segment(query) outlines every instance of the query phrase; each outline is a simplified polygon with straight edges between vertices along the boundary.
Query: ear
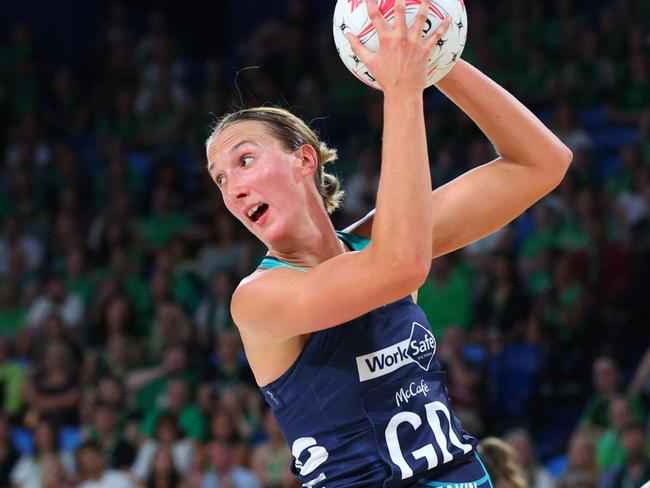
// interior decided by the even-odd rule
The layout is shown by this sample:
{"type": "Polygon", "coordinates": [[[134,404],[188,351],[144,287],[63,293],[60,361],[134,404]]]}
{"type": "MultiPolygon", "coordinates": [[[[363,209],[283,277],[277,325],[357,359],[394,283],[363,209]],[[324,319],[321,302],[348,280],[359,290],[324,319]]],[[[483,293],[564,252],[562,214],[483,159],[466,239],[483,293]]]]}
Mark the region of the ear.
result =
{"type": "Polygon", "coordinates": [[[315,148],[308,144],[305,144],[299,148],[296,153],[297,156],[300,160],[300,171],[301,175],[306,176],[313,175],[317,171],[318,167],[318,156],[317,152],[315,148]]]}

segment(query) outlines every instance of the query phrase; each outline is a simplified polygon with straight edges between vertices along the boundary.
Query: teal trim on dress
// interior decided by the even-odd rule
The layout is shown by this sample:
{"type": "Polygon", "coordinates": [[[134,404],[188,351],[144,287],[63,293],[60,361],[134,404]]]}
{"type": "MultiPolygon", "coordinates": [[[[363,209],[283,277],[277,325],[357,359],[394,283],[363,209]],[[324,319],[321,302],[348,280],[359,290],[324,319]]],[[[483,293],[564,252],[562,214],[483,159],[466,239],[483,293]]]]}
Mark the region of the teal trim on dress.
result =
{"type": "MultiPolygon", "coordinates": [[[[338,236],[351,250],[356,251],[362,250],[370,244],[370,240],[356,235],[337,231],[338,236]]],[[[286,268],[293,269],[298,271],[307,272],[307,269],[289,264],[281,261],[271,256],[268,256],[263,259],[258,268],[263,269],[286,268]]]]}
{"type": "Polygon", "coordinates": [[[451,482],[453,481],[445,482],[438,482],[434,481],[424,482],[421,486],[428,486],[438,488],[444,488],[458,486],[471,486],[474,484],[478,487],[487,482],[490,486],[492,488],[490,477],[486,474],[485,476],[480,479],[475,481],[457,482],[451,482]]]}
{"type": "Polygon", "coordinates": [[[358,236],[358,235],[337,231],[337,234],[341,240],[342,240],[353,250],[358,251],[363,249],[369,245],[371,241],[369,239],[358,236]]]}
{"type": "Polygon", "coordinates": [[[474,455],[477,461],[479,462],[485,473],[483,477],[475,481],[465,481],[461,482],[449,481],[430,481],[423,479],[419,480],[420,486],[428,486],[436,488],[461,487],[472,486],[474,483],[477,488],[486,483],[488,484],[490,488],[494,488],[489,474],[478,454],[474,450],[474,455]]]}
{"type": "Polygon", "coordinates": [[[308,270],[304,268],[295,266],[278,260],[274,258],[267,257],[263,259],[258,268],[265,269],[284,268],[288,268],[304,272],[307,272],[308,270]]]}
{"type": "Polygon", "coordinates": [[[487,480],[489,484],[490,488],[494,488],[491,479],[489,475],[489,473],[485,467],[485,466],[480,457],[475,450],[474,454],[476,458],[479,462],[483,468],[486,474],[487,480]]]}

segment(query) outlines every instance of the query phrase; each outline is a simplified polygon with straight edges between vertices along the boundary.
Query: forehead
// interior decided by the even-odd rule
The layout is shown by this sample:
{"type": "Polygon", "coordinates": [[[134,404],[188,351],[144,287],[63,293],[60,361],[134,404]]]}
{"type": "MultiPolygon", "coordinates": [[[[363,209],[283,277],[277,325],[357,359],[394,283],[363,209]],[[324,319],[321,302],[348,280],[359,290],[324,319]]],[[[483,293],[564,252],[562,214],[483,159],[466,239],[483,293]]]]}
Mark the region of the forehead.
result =
{"type": "Polygon", "coordinates": [[[275,142],[268,129],[264,123],[257,121],[243,121],[236,122],[223,130],[214,137],[207,148],[208,165],[218,165],[220,161],[224,160],[237,145],[245,141],[266,145],[275,142]]]}

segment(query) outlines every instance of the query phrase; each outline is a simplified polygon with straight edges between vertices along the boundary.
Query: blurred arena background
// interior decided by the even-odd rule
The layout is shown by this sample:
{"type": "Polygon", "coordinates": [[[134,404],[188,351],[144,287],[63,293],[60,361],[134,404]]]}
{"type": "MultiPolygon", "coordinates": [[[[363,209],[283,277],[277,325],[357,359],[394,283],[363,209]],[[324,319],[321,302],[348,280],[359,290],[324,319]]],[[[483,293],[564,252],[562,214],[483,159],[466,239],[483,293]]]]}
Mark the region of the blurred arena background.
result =
{"type": "MultiPolygon", "coordinates": [[[[230,217],[205,170],[204,140],[215,117],[236,106],[276,103],[303,115],[341,155],[337,168],[347,192],[345,209],[333,218],[340,229],[372,208],[380,161],[381,97],[350,76],[335,52],[331,34],[332,2],[323,0],[237,0],[200,3],[148,1],[125,3],[70,0],[63,2],[3,0],[0,21],[0,487],[74,487],[108,469],[106,487],[292,487],[289,452],[254,383],[229,316],[227,299],[236,283],[255,266],[265,251],[230,217]]],[[[419,299],[438,337],[438,353],[449,372],[449,393],[466,429],[476,436],[500,435],[512,444],[532,487],[623,487],[619,471],[633,458],[650,466],[647,449],[650,401],[650,0],[500,0],[495,2],[469,1],[469,39],[463,57],[496,79],[533,109],[574,152],[574,163],[561,187],[503,230],[457,253],[437,259],[419,299]]],[[[436,186],[493,157],[492,148],[470,121],[432,88],[426,94],[431,171],[436,186]]]]}

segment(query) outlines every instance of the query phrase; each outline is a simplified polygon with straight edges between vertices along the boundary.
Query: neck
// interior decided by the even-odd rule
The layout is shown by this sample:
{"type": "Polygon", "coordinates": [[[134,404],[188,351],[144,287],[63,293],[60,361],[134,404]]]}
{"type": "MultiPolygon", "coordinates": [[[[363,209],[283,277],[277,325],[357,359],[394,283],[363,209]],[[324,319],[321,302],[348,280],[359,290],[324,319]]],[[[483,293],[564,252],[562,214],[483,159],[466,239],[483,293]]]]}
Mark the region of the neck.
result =
{"type": "Polygon", "coordinates": [[[329,217],[325,214],[324,219],[320,216],[308,223],[299,235],[278,245],[269,247],[270,254],[282,261],[295,266],[310,269],[331,258],[346,252],[346,247],[339,239],[329,217]]]}

